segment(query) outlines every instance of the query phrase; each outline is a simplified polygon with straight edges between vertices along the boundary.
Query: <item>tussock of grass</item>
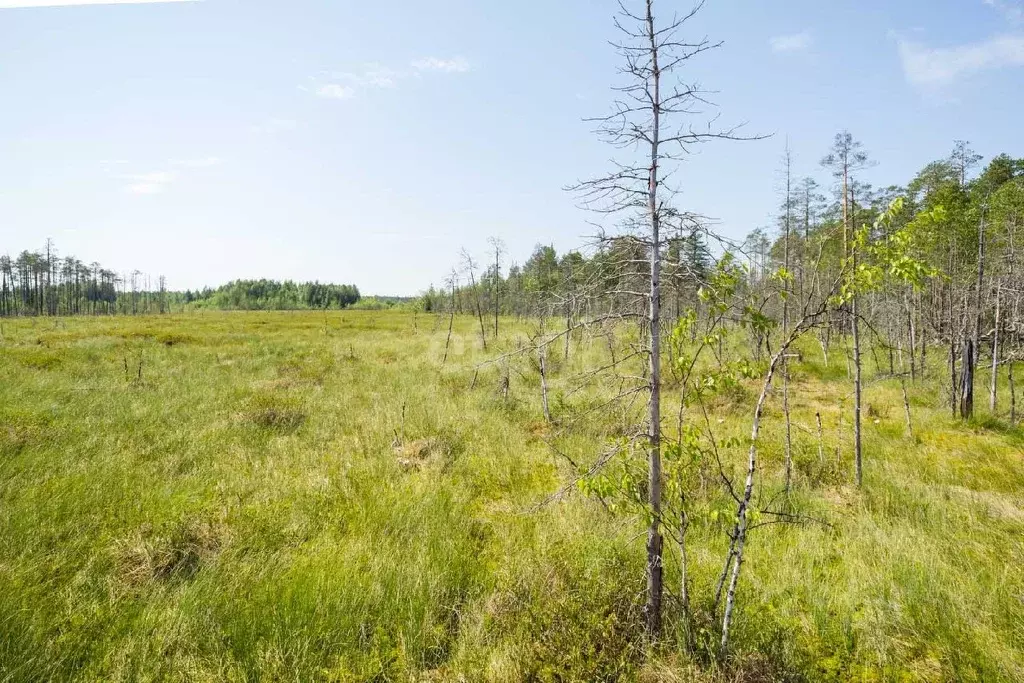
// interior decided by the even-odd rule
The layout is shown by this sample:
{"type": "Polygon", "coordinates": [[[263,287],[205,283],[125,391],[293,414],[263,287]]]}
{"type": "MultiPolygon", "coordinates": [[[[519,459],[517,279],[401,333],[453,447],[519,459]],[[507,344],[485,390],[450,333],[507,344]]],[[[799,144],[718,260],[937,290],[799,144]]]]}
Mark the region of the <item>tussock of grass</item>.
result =
{"type": "Polygon", "coordinates": [[[149,525],[116,545],[118,576],[129,585],[139,585],[151,580],[168,580],[172,578],[192,579],[203,564],[218,552],[229,532],[225,525],[194,519],[172,524],[161,530],[155,530],[149,525]]]}
{"type": "Polygon", "coordinates": [[[166,346],[173,346],[183,344],[196,343],[196,338],[191,335],[175,332],[165,332],[157,334],[154,338],[155,341],[166,346]]]}
{"type": "Polygon", "coordinates": [[[257,393],[248,400],[246,408],[241,415],[244,420],[263,429],[286,434],[292,433],[301,427],[307,419],[307,414],[300,406],[300,402],[296,399],[276,394],[257,393]]]}
{"type": "Polygon", "coordinates": [[[404,470],[418,470],[436,464],[446,465],[455,456],[457,445],[448,442],[443,438],[432,437],[405,441],[397,440],[394,446],[395,456],[400,467],[404,470]]]}

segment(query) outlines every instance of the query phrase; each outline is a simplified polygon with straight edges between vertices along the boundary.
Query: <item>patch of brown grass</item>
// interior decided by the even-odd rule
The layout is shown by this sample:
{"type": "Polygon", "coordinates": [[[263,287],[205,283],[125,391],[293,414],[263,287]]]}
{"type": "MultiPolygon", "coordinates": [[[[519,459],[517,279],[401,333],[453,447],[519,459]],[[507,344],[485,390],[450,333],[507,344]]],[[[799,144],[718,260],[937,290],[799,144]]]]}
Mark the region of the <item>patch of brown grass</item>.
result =
{"type": "Polygon", "coordinates": [[[190,579],[195,576],[202,566],[213,558],[228,541],[230,531],[223,523],[192,519],[159,530],[147,524],[128,538],[117,543],[115,549],[118,576],[127,584],[137,586],[153,581],[165,581],[174,578],[190,579]]]}
{"type": "Polygon", "coordinates": [[[449,450],[442,439],[436,438],[424,438],[403,442],[397,442],[392,446],[398,463],[404,470],[419,470],[448,455],[449,450]]]}

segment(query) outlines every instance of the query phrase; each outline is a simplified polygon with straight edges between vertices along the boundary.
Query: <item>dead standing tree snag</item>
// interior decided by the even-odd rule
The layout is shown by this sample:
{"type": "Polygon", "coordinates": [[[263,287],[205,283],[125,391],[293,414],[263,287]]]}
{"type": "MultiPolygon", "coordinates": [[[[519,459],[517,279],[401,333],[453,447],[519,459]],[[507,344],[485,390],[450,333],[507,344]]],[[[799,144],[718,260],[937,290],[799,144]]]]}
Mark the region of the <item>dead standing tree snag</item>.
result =
{"type": "Polygon", "coordinates": [[[705,90],[696,82],[684,83],[675,75],[696,56],[722,45],[705,37],[693,40],[684,37],[689,22],[705,4],[699,1],[689,12],[662,24],[655,16],[655,0],[632,3],[621,0],[615,23],[622,39],[613,45],[624,62],[620,71],[626,83],[615,88],[617,95],[610,115],[594,119],[599,137],[624,153],[610,174],[574,185],[585,207],[606,214],[623,214],[633,219],[642,235],[647,264],[646,318],[643,325],[648,362],[647,373],[647,499],[650,519],[647,542],[647,590],[645,617],[647,634],[652,641],[660,635],[662,619],[663,569],[661,413],[661,385],[662,297],[661,278],[663,238],[662,225],[670,211],[669,200],[676,192],[667,182],[673,166],[696,145],[716,139],[741,139],[736,128],[717,130],[712,122],[696,128],[692,120],[703,117],[711,106],[705,90]]]}
{"type": "Polygon", "coordinates": [[[501,277],[501,258],[505,251],[504,243],[498,238],[492,237],[487,240],[494,255],[492,286],[494,325],[494,334],[496,340],[499,334],[500,289],[501,277]]]}
{"type": "Polygon", "coordinates": [[[473,298],[473,304],[479,323],[482,348],[486,352],[487,348],[485,328],[483,318],[483,311],[480,298],[480,293],[478,289],[475,274],[477,265],[467,250],[463,249],[461,253],[461,257],[464,271],[469,275],[470,283],[470,291],[473,298]]]}
{"type": "Polygon", "coordinates": [[[458,275],[454,268],[446,282],[451,293],[449,301],[449,320],[444,355],[442,361],[442,365],[446,362],[448,358],[453,328],[456,310],[456,290],[458,282],[458,275]]]}
{"type": "MultiPolygon", "coordinates": [[[[844,131],[835,136],[832,150],[820,163],[830,169],[839,183],[842,212],[842,256],[844,262],[849,261],[854,272],[857,268],[858,250],[852,239],[856,221],[852,190],[855,184],[852,173],[871,165],[861,143],[855,140],[849,132],[844,131]]],[[[847,315],[843,316],[844,330],[848,326],[852,332],[853,346],[852,352],[854,369],[854,418],[853,422],[855,477],[857,485],[861,486],[863,473],[862,460],[862,390],[863,384],[858,303],[860,299],[854,294],[849,301],[849,306],[843,309],[847,315]]]]}

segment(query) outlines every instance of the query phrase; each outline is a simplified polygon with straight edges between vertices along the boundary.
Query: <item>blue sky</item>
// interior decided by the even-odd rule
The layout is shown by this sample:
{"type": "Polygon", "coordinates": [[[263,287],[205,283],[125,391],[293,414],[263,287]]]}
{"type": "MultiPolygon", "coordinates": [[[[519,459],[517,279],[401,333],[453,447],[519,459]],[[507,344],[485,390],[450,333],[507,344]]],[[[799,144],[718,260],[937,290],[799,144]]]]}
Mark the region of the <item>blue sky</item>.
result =
{"type": "MultiPolygon", "coordinates": [[[[482,258],[490,235],[504,239],[513,258],[523,261],[537,242],[568,249],[584,243],[592,219],[562,187],[605,170],[613,152],[594,138],[583,118],[607,112],[615,70],[611,0],[432,1],[180,0],[171,2],[0,0],[0,249],[13,254],[53,238],[61,252],[118,269],[164,274],[172,288],[194,288],[244,276],[355,282],[365,293],[412,294],[442,281],[463,247],[482,258]]],[[[722,232],[735,238],[767,223],[777,201],[779,159],[788,136],[797,172],[828,180],[818,163],[838,129],[850,129],[878,163],[862,177],[879,185],[901,182],[963,138],[988,159],[1001,151],[1024,157],[1024,4],[1019,0],[801,0],[778,2],[710,0],[691,28],[726,44],[693,64],[687,75],[715,91],[723,123],[747,122],[746,132],[775,135],[760,142],[706,144],[680,171],[681,207],[716,217],[722,232]]],[[[663,13],[688,3],[658,0],[663,13]]]]}

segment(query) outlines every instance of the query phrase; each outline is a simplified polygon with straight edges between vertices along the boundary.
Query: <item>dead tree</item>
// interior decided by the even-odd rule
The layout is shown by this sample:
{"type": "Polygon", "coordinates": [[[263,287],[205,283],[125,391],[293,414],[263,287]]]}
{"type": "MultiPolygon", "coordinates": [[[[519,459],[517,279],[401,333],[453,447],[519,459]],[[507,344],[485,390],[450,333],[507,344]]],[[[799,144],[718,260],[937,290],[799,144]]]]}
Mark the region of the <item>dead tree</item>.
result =
{"type": "Polygon", "coordinates": [[[992,348],[992,356],[990,386],[990,411],[995,415],[997,406],[997,399],[999,356],[999,342],[1001,323],[1001,287],[997,283],[995,294],[995,323],[993,331],[992,348]]]}
{"type": "Polygon", "coordinates": [[[820,412],[819,410],[815,415],[816,421],[818,441],[818,453],[819,461],[822,465],[824,462],[824,445],[823,430],[820,412]]]}
{"type": "Polygon", "coordinates": [[[1014,379],[1014,361],[1011,359],[1008,363],[1008,385],[1010,392],[1010,419],[1011,425],[1016,425],[1016,395],[1014,379]]]}
{"type": "MultiPolygon", "coordinates": [[[[785,424],[784,462],[785,472],[785,491],[790,492],[792,480],[792,449],[791,418],[789,400],[789,374],[788,355],[784,354],[782,358],[783,400],[783,408],[785,424]]],[[[785,197],[783,223],[784,233],[783,238],[784,264],[785,274],[784,278],[788,278],[790,266],[790,242],[793,194],[791,189],[792,173],[792,156],[787,142],[784,158],[785,174],[785,197]]],[[[789,336],[789,279],[783,279],[783,337],[789,336]]]]}
{"type": "Polygon", "coordinates": [[[905,367],[902,350],[902,342],[900,342],[899,356],[900,362],[900,378],[903,402],[904,405],[908,436],[913,440],[913,432],[912,417],[907,387],[905,367]]]}
{"type": "Polygon", "coordinates": [[[456,302],[455,297],[456,289],[458,278],[457,272],[453,269],[447,283],[450,287],[451,295],[449,305],[449,323],[444,354],[442,364],[446,362],[449,352],[455,316],[455,306],[456,302]]]}
{"type": "Polygon", "coordinates": [[[501,268],[500,264],[501,256],[504,252],[504,244],[499,238],[491,237],[488,241],[494,253],[493,290],[494,335],[497,339],[499,332],[499,312],[500,308],[499,301],[500,296],[501,268]]]}
{"type": "Polygon", "coordinates": [[[976,365],[973,339],[967,339],[964,345],[961,371],[960,402],[959,406],[961,419],[967,420],[973,416],[974,402],[974,373],[976,365]]]}
{"type": "Polygon", "coordinates": [[[973,408],[974,378],[980,354],[980,343],[985,249],[985,224],[987,205],[982,204],[978,230],[977,280],[975,287],[974,315],[972,337],[965,346],[964,354],[964,360],[970,359],[972,364],[969,373],[966,367],[962,369],[961,416],[964,420],[973,416],[973,408]]]}
{"type": "Polygon", "coordinates": [[[663,536],[661,435],[661,298],[662,224],[669,209],[668,201],[674,190],[665,186],[666,166],[679,161],[691,147],[713,139],[739,139],[735,129],[716,130],[709,124],[697,128],[691,123],[669,124],[676,117],[687,119],[703,115],[708,104],[706,92],[696,83],[685,84],[672,77],[693,58],[721,45],[705,38],[689,39],[682,35],[688,23],[704,5],[701,0],[686,14],[662,25],[655,19],[655,0],[642,0],[635,11],[623,0],[615,24],[623,39],[614,45],[623,61],[624,84],[615,89],[618,94],[611,114],[595,119],[598,135],[615,147],[635,155],[617,162],[613,173],[574,186],[586,207],[605,213],[624,213],[634,219],[648,261],[647,313],[643,328],[646,337],[648,410],[647,415],[647,502],[650,514],[646,551],[647,595],[645,609],[646,632],[653,641],[661,631],[663,584],[663,536]]]}
{"type": "Polygon", "coordinates": [[[483,350],[486,352],[487,348],[486,337],[483,319],[483,313],[480,300],[480,293],[476,286],[475,275],[476,264],[468,252],[463,248],[462,253],[463,267],[470,277],[470,287],[480,328],[480,333],[483,350]]]}
{"type": "MultiPolygon", "coordinates": [[[[822,165],[831,169],[835,177],[841,181],[841,196],[843,229],[842,246],[843,260],[851,263],[853,272],[857,272],[857,247],[851,240],[855,226],[854,206],[851,200],[854,183],[851,173],[868,165],[868,158],[860,143],[854,140],[849,132],[844,131],[835,136],[832,151],[822,161],[822,165]]],[[[855,292],[850,301],[850,309],[847,318],[852,332],[854,376],[854,436],[855,476],[857,485],[861,486],[863,473],[862,460],[862,431],[861,427],[862,389],[862,372],[859,317],[859,298],[855,292]]]]}
{"type": "Polygon", "coordinates": [[[551,423],[551,417],[549,409],[547,384],[546,365],[545,361],[546,351],[546,346],[540,345],[538,352],[538,357],[541,388],[542,408],[545,421],[551,423]]]}

